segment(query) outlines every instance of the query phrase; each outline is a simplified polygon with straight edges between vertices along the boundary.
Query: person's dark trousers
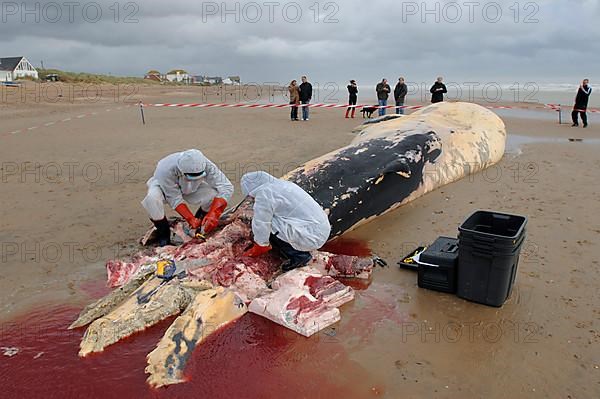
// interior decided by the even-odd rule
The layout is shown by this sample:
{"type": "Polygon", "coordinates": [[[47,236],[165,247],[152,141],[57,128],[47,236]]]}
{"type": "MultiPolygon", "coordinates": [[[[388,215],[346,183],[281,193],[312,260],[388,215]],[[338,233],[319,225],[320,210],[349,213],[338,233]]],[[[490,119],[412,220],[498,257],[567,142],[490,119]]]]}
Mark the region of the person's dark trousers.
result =
{"type": "Polygon", "coordinates": [[[576,125],[578,125],[578,116],[580,113],[582,121],[585,127],[588,123],[587,118],[587,114],[585,111],[579,110],[573,110],[572,115],[573,124],[576,125]]]}
{"type": "MultiPolygon", "coordinates": [[[[305,266],[312,257],[309,252],[299,251],[293,248],[292,245],[284,241],[279,238],[274,234],[270,234],[270,244],[282,257],[288,261],[289,268],[287,269],[290,270],[299,267],[305,266]]],[[[285,270],[285,264],[284,267],[285,270]]]]}
{"type": "MultiPolygon", "coordinates": [[[[351,112],[352,116],[353,119],[356,111],[356,107],[349,107],[346,112],[346,116],[344,117],[348,118],[349,113],[351,112]]],[[[349,100],[349,105],[356,105],[357,103],[357,98],[350,97],[349,100]]]]}
{"type": "Polygon", "coordinates": [[[157,232],[156,237],[158,241],[158,246],[161,247],[171,245],[170,236],[171,236],[170,225],[166,217],[161,220],[157,221],[151,219],[151,220],[155,227],[157,232]]]}
{"type": "MultiPolygon", "coordinates": [[[[303,106],[302,109],[302,119],[305,120],[309,120],[309,107],[307,106],[303,106]]],[[[310,100],[302,100],[302,104],[309,104],[310,102],[310,100]]]]}
{"type": "Polygon", "coordinates": [[[290,108],[291,108],[291,120],[297,120],[298,118],[298,107],[296,105],[292,105],[290,108]]]}
{"type": "Polygon", "coordinates": [[[198,219],[203,220],[204,218],[207,214],[207,212],[203,211],[202,208],[198,208],[194,216],[198,219]]]}
{"type": "Polygon", "coordinates": [[[404,108],[402,108],[404,105],[404,101],[396,101],[396,114],[404,114],[404,108]]]}

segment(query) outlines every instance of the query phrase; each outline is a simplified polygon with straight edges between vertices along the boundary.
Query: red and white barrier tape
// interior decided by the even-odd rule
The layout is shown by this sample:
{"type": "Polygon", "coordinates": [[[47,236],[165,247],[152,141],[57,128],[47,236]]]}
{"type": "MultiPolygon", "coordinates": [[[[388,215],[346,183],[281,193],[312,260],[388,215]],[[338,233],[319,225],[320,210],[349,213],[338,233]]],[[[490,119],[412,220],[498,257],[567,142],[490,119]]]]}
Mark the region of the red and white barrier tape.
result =
{"type": "Polygon", "coordinates": [[[353,105],[317,103],[311,104],[257,104],[239,103],[235,104],[223,103],[188,103],[184,104],[162,103],[156,104],[140,104],[144,107],[162,107],[185,108],[250,108],[254,109],[277,108],[299,107],[322,108],[366,108],[379,109],[383,108],[387,109],[392,108],[399,108],[413,110],[422,108],[424,106],[399,106],[391,105],[383,106],[364,104],[353,105]]]}
{"type": "MultiPolygon", "coordinates": [[[[365,104],[350,105],[346,104],[327,104],[323,103],[305,104],[261,104],[239,103],[230,104],[228,103],[164,103],[148,104],[140,103],[139,106],[144,107],[159,107],[182,108],[245,108],[249,109],[284,108],[288,108],[292,106],[331,109],[364,108],[377,109],[390,109],[397,108],[409,110],[416,110],[424,107],[427,105],[403,106],[390,105],[384,106],[365,104]]],[[[13,135],[55,125],[90,116],[98,115],[98,111],[89,113],[63,119],[5,133],[2,135],[13,135]]],[[[573,110],[581,112],[600,113],[600,109],[590,108],[585,111],[557,104],[543,104],[543,109],[549,109],[557,112],[563,110],[566,112],[573,110]]],[[[483,106],[489,109],[525,109],[528,107],[504,106],[490,106],[483,106]]],[[[129,104],[122,107],[114,108],[116,110],[133,106],[129,104]]],[[[106,109],[105,112],[109,112],[113,109],[106,109]]]]}
{"type": "MultiPolygon", "coordinates": [[[[381,109],[390,109],[397,108],[409,110],[416,110],[425,107],[425,105],[405,106],[388,105],[384,106],[365,104],[350,105],[346,104],[327,104],[323,103],[303,104],[290,104],[286,103],[280,104],[261,104],[239,103],[162,103],[148,104],[142,103],[141,106],[146,107],[159,107],[182,108],[245,108],[249,109],[284,108],[288,108],[293,106],[301,108],[304,107],[316,108],[335,109],[360,108],[381,109]]],[[[527,109],[527,107],[507,106],[499,106],[489,105],[484,107],[490,109],[527,109]]],[[[556,104],[543,104],[543,108],[558,111],[562,109],[567,110],[566,107],[556,104]]],[[[600,112],[600,110],[590,109],[586,112],[600,112]]]]}
{"type": "Polygon", "coordinates": [[[591,108],[589,109],[583,110],[575,108],[573,106],[572,110],[571,107],[558,104],[545,104],[545,107],[547,107],[557,112],[563,110],[567,112],[570,111],[586,112],[593,113],[600,113],[600,109],[591,108]]]}
{"type": "Polygon", "coordinates": [[[577,109],[574,108],[573,111],[582,112],[596,113],[600,113],[600,110],[598,109],[589,109],[585,110],[577,109]]]}

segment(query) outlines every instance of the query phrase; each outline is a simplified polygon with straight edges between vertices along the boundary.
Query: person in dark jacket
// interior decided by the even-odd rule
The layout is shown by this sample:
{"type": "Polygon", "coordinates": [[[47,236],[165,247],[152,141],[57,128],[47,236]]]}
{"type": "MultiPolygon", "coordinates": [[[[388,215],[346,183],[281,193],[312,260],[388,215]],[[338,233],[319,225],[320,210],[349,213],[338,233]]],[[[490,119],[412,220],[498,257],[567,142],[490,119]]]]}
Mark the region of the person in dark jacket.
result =
{"type": "MultiPolygon", "coordinates": [[[[356,106],[357,102],[358,89],[357,84],[355,80],[351,80],[349,85],[347,87],[349,95],[349,100],[348,104],[352,106],[352,105],[356,106]]],[[[351,110],[351,118],[355,118],[356,107],[348,107],[346,113],[345,118],[349,118],[349,114],[351,110]]]]}
{"type": "Polygon", "coordinates": [[[431,88],[430,91],[432,95],[431,102],[434,103],[443,102],[444,100],[444,94],[447,93],[447,89],[445,85],[443,83],[443,78],[438,76],[437,80],[431,88]]]}
{"type": "Polygon", "coordinates": [[[404,109],[403,107],[405,102],[405,98],[407,94],[407,86],[403,77],[400,77],[394,91],[394,96],[396,104],[396,114],[404,114],[404,109]]]}
{"type": "Polygon", "coordinates": [[[589,79],[584,79],[580,87],[579,88],[576,96],[575,103],[572,114],[573,127],[579,127],[578,118],[580,114],[583,123],[583,127],[587,128],[588,124],[587,119],[587,113],[586,113],[590,95],[591,95],[592,89],[589,85],[589,79]]]}
{"type": "Polygon", "coordinates": [[[376,87],[377,96],[379,105],[382,108],[379,108],[379,115],[382,116],[386,114],[386,109],[382,107],[387,106],[387,102],[391,89],[388,83],[387,79],[384,78],[376,87]]]}
{"type": "MultiPolygon", "coordinates": [[[[299,87],[300,93],[300,100],[302,104],[309,104],[312,98],[312,85],[308,81],[306,76],[302,76],[302,82],[299,87]]],[[[302,106],[302,121],[309,121],[309,106],[302,106]]]]}

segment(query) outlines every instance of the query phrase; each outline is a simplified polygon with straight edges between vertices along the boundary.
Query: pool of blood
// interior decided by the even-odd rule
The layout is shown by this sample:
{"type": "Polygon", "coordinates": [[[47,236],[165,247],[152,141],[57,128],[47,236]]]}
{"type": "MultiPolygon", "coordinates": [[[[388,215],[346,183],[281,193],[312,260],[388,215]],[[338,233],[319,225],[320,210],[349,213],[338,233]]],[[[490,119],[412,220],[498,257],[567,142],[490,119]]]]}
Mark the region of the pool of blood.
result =
{"type": "Polygon", "coordinates": [[[334,397],[355,398],[368,398],[382,395],[384,390],[378,379],[349,357],[340,337],[330,333],[320,333],[308,339],[258,316],[248,314],[211,336],[195,351],[184,372],[189,382],[160,389],[149,388],[145,380],[146,354],[152,350],[174,319],[170,318],[144,331],[107,348],[104,352],[80,359],[77,354],[84,329],[70,331],[65,329],[77,315],[78,308],[59,306],[40,309],[18,319],[1,325],[0,346],[18,348],[19,352],[14,357],[0,357],[0,377],[3,382],[2,397],[11,398],[207,398],[330,398],[334,397]]]}
{"type": "Polygon", "coordinates": [[[327,252],[335,254],[353,256],[364,257],[368,257],[372,256],[372,250],[369,248],[368,243],[362,240],[347,238],[340,237],[333,240],[325,244],[325,246],[320,250],[327,252]]]}

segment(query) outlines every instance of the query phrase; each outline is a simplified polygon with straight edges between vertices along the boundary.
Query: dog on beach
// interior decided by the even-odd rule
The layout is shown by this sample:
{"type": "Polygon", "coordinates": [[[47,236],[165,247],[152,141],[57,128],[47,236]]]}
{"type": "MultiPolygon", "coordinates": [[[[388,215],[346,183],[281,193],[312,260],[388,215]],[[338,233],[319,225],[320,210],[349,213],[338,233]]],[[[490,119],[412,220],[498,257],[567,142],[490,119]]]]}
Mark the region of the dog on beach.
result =
{"type": "Polygon", "coordinates": [[[361,111],[362,113],[363,119],[368,118],[368,119],[372,118],[373,113],[374,113],[378,110],[378,106],[372,106],[368,107],[363,107],[361,111]]]}

